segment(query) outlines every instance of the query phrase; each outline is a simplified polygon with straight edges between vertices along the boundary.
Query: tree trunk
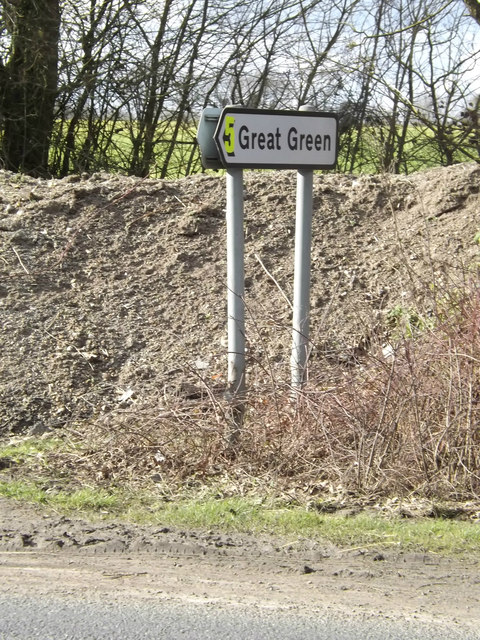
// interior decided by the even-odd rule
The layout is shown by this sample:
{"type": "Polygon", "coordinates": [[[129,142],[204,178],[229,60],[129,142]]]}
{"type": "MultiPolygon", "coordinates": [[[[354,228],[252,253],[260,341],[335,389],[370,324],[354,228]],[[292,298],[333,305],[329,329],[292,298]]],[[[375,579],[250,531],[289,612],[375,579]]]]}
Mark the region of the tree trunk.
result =
{"type": "Polygon", "coordinates": [[[8,19],[8,27],[11,33],[11,54],[5,66],[5,83],[2,104],[2,115],[4,123],[2,142],[2,152],[4,167],[9,170],[20,171],[34,175],[48,175],[48,156],[54,116],[54,107],[57,88],[57,72],[60,19],[59,0],[3,0],[2,4],[8,19]]]}
{"type": "Polygon", "coordinates": [[[478,0],[465,0],[465,4],[466,4],[472,17],[476,20],[479,25],[480,23],[480,4],[478,0]]]}

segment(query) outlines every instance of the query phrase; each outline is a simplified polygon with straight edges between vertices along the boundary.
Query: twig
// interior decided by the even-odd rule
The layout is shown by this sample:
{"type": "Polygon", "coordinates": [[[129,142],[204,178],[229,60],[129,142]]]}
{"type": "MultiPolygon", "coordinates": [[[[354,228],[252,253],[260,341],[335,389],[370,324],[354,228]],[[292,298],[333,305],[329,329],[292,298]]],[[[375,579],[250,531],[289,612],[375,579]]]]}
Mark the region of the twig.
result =
{"type": "Polygon", "coordinates": [[[177,195],[173,194],[173,196],[185,209],[186,207],[186,205],[177,195]]]}
{"type": "MultiPolygon", "coordinates": [[[[375,542],[377,543],[371,543],[358,546],[342,549],[340,551],[341,554],[369,548],[374,548],[379,546],[379,543],[375,542]]],[[[401,544],[396,540],[394,541],[382,541],[380,546],[395,545],[401,544]]]]}
{"type": "Polygon", "coordinates": [[[254,254],[255,257],[267,275],[274,283],[277,287],[281,294],[288,304],[291,310],[293,310],[293,306],[286,294],[285,294],[277,280],[274,277],[266,268],[264,264],[258,254],[254,254]]]}
{"type": "Polygon", "coordinates": [[[15,248],[12,245],[11,247],[17,258],[19,262],[19,263],[27,275],[30,275],[30,273],[27,268],[26,268],[19,255],[15,248]]]}
{"type": "Polygon", "coordinates": [[[127,232],[129,232],[133,224],[150,216],[155,215],[159,212],[157,211],[149,211],[135,218],[129,223],[125,227],[127,232]]]}

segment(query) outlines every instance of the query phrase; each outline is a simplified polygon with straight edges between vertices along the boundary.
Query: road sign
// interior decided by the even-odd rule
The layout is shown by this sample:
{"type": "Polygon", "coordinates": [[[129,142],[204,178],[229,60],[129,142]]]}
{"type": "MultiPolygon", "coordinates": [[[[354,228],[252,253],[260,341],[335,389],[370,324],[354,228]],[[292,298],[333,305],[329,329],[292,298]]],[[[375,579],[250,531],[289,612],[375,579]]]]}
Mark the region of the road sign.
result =
{"type": "Polygon", "coordinates": [[[337,142],[338,128],[337,116],[332,113],[305,111],[286,111],[247,109],[232,106],[223,109],[215,132],[214,138],[222,164],[226,167],[289,169],[326,169],[335,167],[338,146],[337,142]]]}
{"type": "Polygon", "coordinates": [[[311,232],[313,201],[313,169],[329,169],[335,167],[338,151],[338,122],[336,114],[315,111],[310,105],[305,105],[298,111],[260,110],[232,106],[222,109],[208,108],[203,111],[197,133],[197,138],[204,168],[215,169],[225,167],[227,180],[227,203],[226,212],[227,246],[228,376],[228,395],[232,400],[233,428],[229,437],[230,444],[234,444],[242,424],[245,407],[245,336],[243,168],[294,169],[298,170],[297,191],[292,354],[291,358],[292,388],[296,399],[304,383],[309,349],[309,309],[311,232]]]}

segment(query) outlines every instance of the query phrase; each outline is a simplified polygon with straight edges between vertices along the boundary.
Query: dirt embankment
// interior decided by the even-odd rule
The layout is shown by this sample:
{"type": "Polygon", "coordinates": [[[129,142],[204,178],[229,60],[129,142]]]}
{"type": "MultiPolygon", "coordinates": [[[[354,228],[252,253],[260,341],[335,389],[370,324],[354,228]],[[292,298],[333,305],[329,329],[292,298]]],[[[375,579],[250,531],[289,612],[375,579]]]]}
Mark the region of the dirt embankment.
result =
{"type": "MultiPolygon", "coordinates": [[[[103,175],[44,181],[2,172],[0,203],[0,309],[2,317],[2,352],[0,356],[0,433],[36,432],[69,425],[134,402],[145,404],[160,394],[187,394],[199,371],[221,388],[225,380],[226,360],[224,342],[226,315],[225,183],[222,177],[198,176],[171,182],[103,175]]],[[[372,176],[316,175],[314,185],[314,221],[312,253],[312,338],[320,353],[342,359],[363,342],[370,331],[383,331],[385,314],[398,305],[408,309],[429,284],[439,285],[463,277],[464,269],[478,259],[479,203],[480,166],[466,164],[405,176],[372,176]]],[[[262,375],[254,362],[267,357],[278,380],[287,380],[290,339],[290,309],[283,295],[292,298],[295,191],[295,172],[245,172],[247,338],[249,342],[251,381],[262,375]]]]}

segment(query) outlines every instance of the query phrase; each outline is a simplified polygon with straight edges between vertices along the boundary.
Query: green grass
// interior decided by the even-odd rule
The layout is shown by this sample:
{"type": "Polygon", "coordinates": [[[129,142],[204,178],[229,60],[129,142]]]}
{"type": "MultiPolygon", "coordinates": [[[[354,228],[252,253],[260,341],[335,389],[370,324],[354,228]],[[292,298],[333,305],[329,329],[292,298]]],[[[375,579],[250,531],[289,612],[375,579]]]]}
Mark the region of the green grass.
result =
{"type": "Polygon", "coordinates": [[[72,515],[95,519],[117,519],[142,524],[157,524],[200,530],[214,530],[233,533],[269,534],[284,539],[286,544],[294,544],[303,539],[318,540],[351,549],[372,547],[418,550],[450,555],[480,552],[480,525],[471,522],[439,518],[404,519],[382,516],[364,512],[357,515],[324,514],[298,506],[280,506],[276,501],[251,497],[218,498],[211,496],[191,496],[167,502],[152,491],[135,492],[113,487],[109,489],[86,487],[71,492],[46,487],[35,481],[0,481],[0,496],[36,504],[72,515]]]}
{"type": "Polygon", "coordinates": [[[86,515],[101,515],[102,511],[106,513],[122,512],[122,496],[100,488],[84,488],[68,492],[50,489],[38,482],[17,480],[15,481],[0,481],[0,495],[9,498],[34,504],[44,505],[67,513],[80,512],[86,515]]]}
{"type": "Polygon", "coordinates": [[[64,445],[63,439],[57,437],[39,438],[32,437],[26,438],[13,439],[4,445],[0,445],[0,458],[9,458],[18,464],[24,463],[29,459],[34,458],[38,460],[42,459],[44,455],[56,450],[60,450],[64,445]]]}
{"type": "MultiPolygon", "coordinates": [[[[415,124],[408,127],[407,136],[404,146],[400,171],[410,173],[439,166],[444,162],[439,145],[432,130],[424,125],[415,124]]],[[[384,171],[381,160],[383,149],[383,141],[388,135],[388,127],[370,126],[363,129],[359,150],[356,157],[353,172],[361,174],[374,174],[384,171]]],[[[453,156],[454,162],[471,162],[473,157],[477,157],[478,153],[475,146],[468,141],[463,139],[464,132],[459,128],[450,135],[450,146],[454,149],[453,156]]],[[[346,154],[348,136],[350,136],[352,145],[355,144],[357,133],[353,131],[342,136],[340,143],[340,150],[337,167],[341,171],[350,171],[350,159],[346,154]]]]}
{"type": "Polygon", "coordinates": [[[336,513],[331,514],[303,505],[291,505],[271,496],[265,491],[243,497],[222,497],[222,488],[213,484],[184,490],[176,495],[168,494],[168,488],[146,483],[143,488],[123,486],[78,486],[73,478],[54,476],[49,468],[48,457],[66,450],[69,445],[59,437],[40,438],[13,438],[0,446],[0,457],[15,464],[0,473],[0,495],[7,498],[34,504],[69,515],[75,515],[91,519],[118,519],[141,524],[159,524],[190,529],[259,534],[271,534],[293,542],[306,538],[335,544],[342,547],[351,548],[374,546],[421,550],[445,554],[480,553],[480,526],[474,522],[443,518],[409,518],[389,517],[366,511],[353,516],[336,513]]]}
{"type": "MultiPolygon", "coordinates": [[[[131,171],[133,140],[138,133],[137,123],[118,120],[106,120],[100,123],[95,123],[98,145],[91,153],[89,171],[101,170],[124,173],[131,171]]],[[[441,152],[432,130],[424,125],[409,125],[400,171],[410,173],[442,164],[441,152]]],[[[364,126],[360,146],[355,162],[353,173],[374,174],[385,170],[381,160],[384,142],[388,134],[388,127],[372,126],[364,126]]],[[[184,177],[192,150],[195,154],[189,172],[198,173],[201,169],[199,149],[193,146],[196,136],[196,126],[182,126],[175,141],[173,153],[168,162],[166,177],[172,179],[184,177]]],[[[165,122],[158,124],[154,156],[149,172],[150,177],[157,178],[162,175],[171,138],[175,136],[173,123],[165,122]]],[[[454,150],[454,162],[468,161],[477,156],[476,148],[467,140],[463,140],[464,132],[460,129],[452,132],[450,145],[454,150]]],[[[56,123],[50,155],[51,164],[55,169],[61,166],[64,151],[62,147],[69,121],[56,123]]],[[[348,135],[353,146],[357,134],[354,130],[341,137],[337,171],[350,171],[350,159],[346,153],[348,135]]],[[[78,156],[87,134],[87,122],[80,122],[77,127],[75,143],[75,153],[76,161],[82,163],[78,156]]],[[[70,171],[77,170],[71,158],[70,171]]]]}
{"type": "MultiPolygon", "coordinates": [[[[98,142],[96,148],[91,150],[89,160],[89,171],[106,171],[114,173],[131,173],[134,141],[139,132],[138,123],[119,120],[106,121],[96,122],[93,135],[98,142]]],[[[195,146],[196,127],[182,126],[177,134],[172,155],[169,160],[165,178],[174,179],[185,177],[187,165],[192,151],[195,147],[192,165],[192,172],[197,173],[201,171],[200,152],[195,146]]],[[[174,136],[175,122],[163,122],[157,127],[153,158],[149,171],[149,178],[160,178],[167,161],[166,157],[171,145],[171,140],[174,136]]],[[[56,122],[50,154],[50,162],[55,171],[63,164],[65,135],[70,121],[56,122]]],[[[69,171],[76,172],[79,168],[75,163],[81,166],[85,163],[85,157],[80,159],[82,146],[87,138],[87,122],[82,121],[77,124],[75,136],[75,151],[70,158],[69,171]]]]}

